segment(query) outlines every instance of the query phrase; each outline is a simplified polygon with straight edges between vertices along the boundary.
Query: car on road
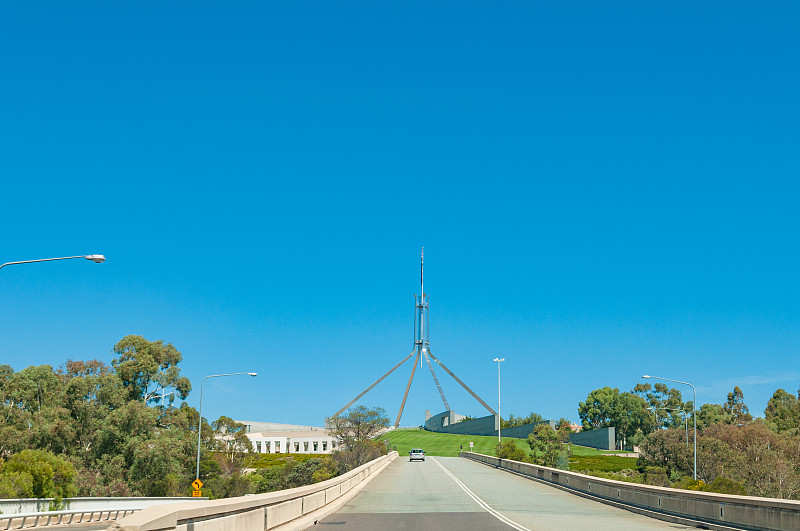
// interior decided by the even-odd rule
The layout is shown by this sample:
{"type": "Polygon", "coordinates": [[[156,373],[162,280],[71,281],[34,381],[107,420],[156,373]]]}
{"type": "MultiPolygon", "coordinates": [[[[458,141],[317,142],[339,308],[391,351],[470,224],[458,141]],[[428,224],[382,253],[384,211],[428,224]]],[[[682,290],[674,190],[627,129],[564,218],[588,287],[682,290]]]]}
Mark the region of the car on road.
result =
{"type": "Polygon", "coordinates": [[[419,460],[424,461],[425,459],[425,452],[421,449],[413,449],[409,452],[410,460],[409,458],[410,461],[419,460]]]}

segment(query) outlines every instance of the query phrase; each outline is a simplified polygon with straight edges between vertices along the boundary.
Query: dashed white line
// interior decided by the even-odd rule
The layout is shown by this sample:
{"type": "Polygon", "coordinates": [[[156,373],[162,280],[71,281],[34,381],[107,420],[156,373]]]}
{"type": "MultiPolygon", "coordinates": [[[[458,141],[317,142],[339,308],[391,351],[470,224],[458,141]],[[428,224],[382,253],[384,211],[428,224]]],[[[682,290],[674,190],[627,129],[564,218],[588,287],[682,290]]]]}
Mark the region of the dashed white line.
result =
{"type": "Polygon", "coordinates": [[[479,497],[475,494],[462,482],[454,475],[442,465],[435,458],[431,457],[431,460],[435,463],[451,478],[482,508],[502,522],[510,526],[518,531],[532,531],[506,517],[491,507],[479,497]]]}

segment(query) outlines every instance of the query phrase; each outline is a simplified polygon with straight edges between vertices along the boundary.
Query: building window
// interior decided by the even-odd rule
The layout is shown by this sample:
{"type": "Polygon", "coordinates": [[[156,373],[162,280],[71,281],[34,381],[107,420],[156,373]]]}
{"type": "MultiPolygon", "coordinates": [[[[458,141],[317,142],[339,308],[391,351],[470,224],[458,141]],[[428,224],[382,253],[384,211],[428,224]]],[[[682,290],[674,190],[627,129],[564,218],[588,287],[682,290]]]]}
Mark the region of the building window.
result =
{"type": "Polygon", "coordinates": [[[322,446],[323,452],[327,451],[327,441],[323,441],[322,444],[322,446]]]}
{"type": "Polygon", "coordinates": [[[299,449],[300,447],[299,442],[295,442],[294,444],[294,448],[295,452],[299,452],[300,451],[299,449]]]}
{"type": "Polygon", "coordinates": [[[308,441],[304,441],[304,452],[308,452],[309,445],[308,441]]]}
{"type": "Polygon", "coordinates": [[[313,444],[313,448],[314,452],[318,452],[318,441],[314,441],[313,444]]]}
{"type": "Polygon", "coordinates": [[[266,453],[270,453],[271,450],[270,445],[271,447],[271,442],[269,441],[265,441],[265,445],[266,453]]]}
{"type": "Polygon", "coordinates": [[[281,442],[279,441],[275,441],[276,453],[280,453],[281,451],[281,442]]]}
{"type": "Polygon", "coordinates": [[[256,441],[256,447],[257,453],[262,453],[262,448],[261,441],[256,441]]]}

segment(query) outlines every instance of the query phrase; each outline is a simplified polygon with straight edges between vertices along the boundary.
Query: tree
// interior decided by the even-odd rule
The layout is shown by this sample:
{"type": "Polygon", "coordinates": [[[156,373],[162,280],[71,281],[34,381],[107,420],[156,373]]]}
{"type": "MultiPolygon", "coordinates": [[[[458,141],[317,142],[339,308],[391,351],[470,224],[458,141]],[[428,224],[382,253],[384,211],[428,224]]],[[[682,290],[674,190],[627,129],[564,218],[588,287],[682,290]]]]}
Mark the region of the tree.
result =
{"type": "Polygon", "coordinates": [[[765,418],[770,428],[779,433],[798,434],[800,431],[800,401],[791,394],[782,389],[777,389],[768,402],[765,411],[765,418]]]}
{"type": "Polygon", "coordinates": [[[541,454],[540,460],[544,466],[555,467],[559,457],[564,451],[564,445],[559,434],[547,423],[542,423],[537,425],[533,432],[528,436],[527,441],[530,447],[536,455],[541,454]]]}
{"type": "Polygon", "coordinates": [[[340,445],[340,449],[333,453],[333,459],[337,462],[337,466],[340,471],[349,470],[387,453],[385,444],[371,440],[389,426],[389,420],[383,408],[378,407],[370,409],[364,406],[354,406],[348,410],[347,415],[328,418],[326,424],[329,434],[336,438],[340,445]]]}
{"type": "Polygon", "coordinates": [[[683,402],[682,395],[679,389],[669,387],[665,384],[659,383],[652,385],[648,383],[640,383],[635,386],[632,393],[643,398],[648,407],[652,408],[646,419],[642,422],[642,429],[648,432],[656,429],[673,427],[678,428],[684,425],[684,418],[680,411],[686,412],[689,416],[693,406],[692,402],[683,402]]]}
{"type": "Polygon", "coordinates": [[[730,422],[734,424],[744,424],[752,422],[753,418],[749,411],[749,409],[744,402],[742,390],[737,386],[735,386],[733,391],[728,394],[726,404],[723,405],[723,408],[730,418],[730,422]]]}
{"type": "Polygon", "coordinates": [[[590,392],[585,402],[580,402],[578,412],[583,425],[584,430],[598,429],[604,427],[610,426],[614,402],[619,395],[619,389],[607,387],[607,386],[590,392]]]}
{"type": "Polygon", "coordinates": [[[722,405],[716,404],[703,404],[697,412],[697,428],[702,429],[716,424],[729,423],[730,417],[722,405]]]}
{"type": "Polygon", "coordinates": [[[560,440],[564,443],[568,443],[571,434],[573,433],[571,421],[563,417],[555,422],[555,429],[559,436],[560,440]]]}
{"type": "Polygon", "coordinates": [[[658,430],[647,435],[640,445],[640,459],[642,464],[658,467],[668,471],[667,477],[677,474],[688,474],[693,468],[693,450],[686,444],[684,430],[671,428],[658,430]]]}
{"type": "MultiPolygon", "coordinates": [[[[181,377],[178,365],[182,358],[181,353],[170,343],[165,345],[163,340],[149,341],[140,336],[128,335],[115,345],[113,351],[118,357],[112,361],[112,365],[128,391],[131,400],[142,400],[146,403],[156,400],[162,390],[169,388],[175,388],[181,399],[185,400],[191,390],[191,384],[187,377],[181,377]]],[[[175,399],[171,395],[170,402],[175,399]]]]}
{"type": "Polygon", "coordinates": [[[223,455],[229,468],[240,468],[240,461],[241,457],[252,454],[252,444],[246,434],[246,429],[244,424],[238,423],[226,416],[222,416],[211,424],[214,431],[214,437],[215,449],[223,455]]]}
{"type": "Polygon", "coordinates": [[[346,416],[331,417],[327,419],[327,428],[330,434],[343,446],[348,449],[357,443],[370,440],[389,426],[389,420],[384,409],[379,407],[370,409],[360,405],[349,408],[346,416]]]}
{"type": "Polygon", "coordinates": [[[39,498],[55,498],[57,503],[60,499],[72,496],[78,492],[74,485],[75,473],[74,467],[65,459],[46,451],[26,449],[14,455],[5,462],[0,470],[0,477],[7,476],[5,481],[0,480],[0,484],[21,486],[24,490],[13,497],[17,498],[29,495],[39,498]]]}
{"type": "Polygon", "coordinates": [[[797,498],[800,493],[800,474],[795,465],[800,462],[800,441],[795,437],[774,433],[762,420],[743,425],[729,424],[718,424],[710,427],[703,431],[703,437],[713,437],[727,444],[740,459],[728,466],[732,479],[745,485],[750,495],[787,499],[797,498]]]}
{"type": "Polygon", "coordinates": [[[648,417],[645,400],[640,396],[630,393],[620,393],[618,388],[605,387],[593,391],[589,394],[586,401],[579,403],[579,415],[582,421],[584,430],[614,426],[617,440],[624,446],[629,438],[647,422],[648,417]]]}

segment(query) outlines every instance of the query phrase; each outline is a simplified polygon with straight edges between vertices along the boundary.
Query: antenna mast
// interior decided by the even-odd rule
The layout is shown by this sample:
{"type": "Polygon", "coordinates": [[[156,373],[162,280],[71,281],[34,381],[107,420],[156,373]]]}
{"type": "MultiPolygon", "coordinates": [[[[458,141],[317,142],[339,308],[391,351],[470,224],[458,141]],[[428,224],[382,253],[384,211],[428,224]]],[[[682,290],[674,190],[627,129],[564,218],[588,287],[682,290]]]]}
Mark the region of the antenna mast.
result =
{"type": "Polygon", "coordinates": [[[425,326],[425,321],[429,316],[429,305],[427,297],[424,291],[424,246],[421,251],[420,262],[420,280],[421,292],[418,298],[415,293],[415,312],[414,325],[415,329],[414,346],[412,352],[385,374],[333,415],[331,418],[337,417],[393,372],[401,366],[416,353],[413,366],[394,426],[398,427],[417,367],[417,359],[421,369],[423,358],[428,365],[446,411],[450,411],[450,407],[431,362],[431,357],[439,365],[459,384],[486,408],[492,415],[496,415],[495,411],[476,394],[438,359],[430,352],[429,331],[425,326]]]}

